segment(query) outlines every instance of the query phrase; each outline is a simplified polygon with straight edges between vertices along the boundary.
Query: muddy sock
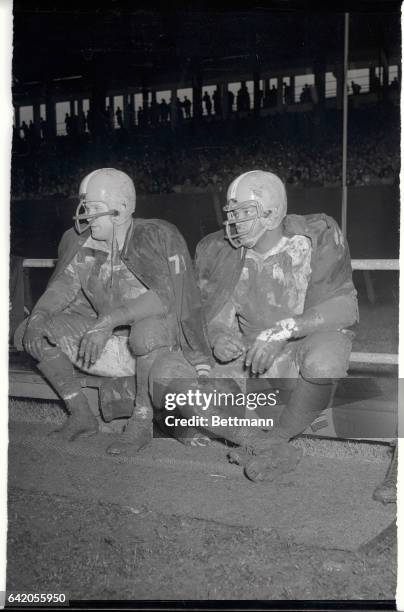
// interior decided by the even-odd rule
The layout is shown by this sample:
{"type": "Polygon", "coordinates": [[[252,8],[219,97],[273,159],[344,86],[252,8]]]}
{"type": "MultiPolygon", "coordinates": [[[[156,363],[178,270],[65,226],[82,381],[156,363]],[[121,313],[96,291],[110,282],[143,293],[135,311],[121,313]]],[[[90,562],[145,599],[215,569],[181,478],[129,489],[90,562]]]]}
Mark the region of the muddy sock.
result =
{"type": "Polygon", "coordinates": [[[37,367],[62,399],[66,401],[72,396],[76,395],[81,392],[81,387],[80,382],[76,375],[74,368],[68,357],[59,349],[54,349],[47,351],[43,359],[37,365],[37,367]]]}
{"type": "Polygon", "coordinates": [[[65,403],[67,410],[70,415],[62,427],[50,434],[53,437],[62,439],[68,441],[72,441],[80,436],[88,436],[97,433],[98,429],[98,423],[89,406],[88,401],[81,388],[80,382],[75,373],[74,368],[69,359],[66,355],[57,349],[52,351],[48,351],[45,359],[38,363],[38,368],[42,373],[65,403]]]}
{"type": "Polygon", "coordinates": [[[98,422],[96,418],[91,411],[88,400],[82,391],[66,400],[66,406],[70,416],[66,420],[62,427],[50,434],[51,438],[61,439],[67,441],[73,441],[79,437],[88,437],[97,433],[99,429],[98,422]]]}
{"type": "Polygon", "coordinates": [[[150,405],[140,405],[137,403],[131,417],[128,421],[123,433],[120,436],[118,440],[107,448],[107,454],[119,455],[121,454],[131,456],[135,454],[147,445],[152,440],[153,415],[153,411],[150,405]]]}
{"type": "Polygon", "coordinates": [[[298,382],[291,394],[289,400],[282,412],[279,421],[279,427],[273,430],[274,435],[285,439],[291,439],[304,431],[321,413],[327,406],[331,397],[334,382],[330,379],[305,379],[300,376],[298,382]]]}

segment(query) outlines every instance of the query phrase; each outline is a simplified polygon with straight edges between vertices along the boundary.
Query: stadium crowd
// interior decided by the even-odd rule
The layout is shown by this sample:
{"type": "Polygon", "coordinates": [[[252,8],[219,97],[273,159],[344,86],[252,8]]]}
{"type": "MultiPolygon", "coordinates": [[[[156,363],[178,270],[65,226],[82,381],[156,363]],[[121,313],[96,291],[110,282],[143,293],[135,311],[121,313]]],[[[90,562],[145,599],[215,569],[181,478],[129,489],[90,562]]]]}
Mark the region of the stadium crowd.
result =
{"type": "MultiPolygon", "coordinates": [[[[79,180],[97,165],[115,167],[133,176],[139,193],[199,193],[225,190],[233,178],[248,168],[258,168],[275,172],[289,185],[298,187],[319,186],[339,186],[341,182],[342,161],[341,156],[341,132],[334,124],[315,136],[312,128],[295,130],[293,124],[287,124],[287,129],[279,129],[275,119],[267,119],[261,127],[236,129],[220,133],[216,125],[205,126],[197,139],[177,138],[168,142],[164,135],[159,140],[156,134],[145,140],[133,141],[117,139],[112,146],[95,148],[90,142],[73,149],[68,148],[63,152],[40,147],[38,151],[14,156],[12,167],[12,199],[34,199],[46,197],[75,197],[79,180]]],[[[392,184],[398,180],[400,159],[398,135],[384,126],[383,130],[377,128],[377,120],[361,112],[360,121],[351,121],[348,145],[348,186],[358,186],[380,184],[392,184]]]]}

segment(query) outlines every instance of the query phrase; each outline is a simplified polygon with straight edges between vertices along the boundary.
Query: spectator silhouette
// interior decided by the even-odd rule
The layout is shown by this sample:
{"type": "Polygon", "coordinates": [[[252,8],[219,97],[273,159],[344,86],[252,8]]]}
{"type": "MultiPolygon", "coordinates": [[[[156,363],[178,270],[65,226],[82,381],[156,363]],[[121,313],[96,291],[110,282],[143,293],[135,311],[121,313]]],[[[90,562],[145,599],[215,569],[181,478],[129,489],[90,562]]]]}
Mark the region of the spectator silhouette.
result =
{"type": "Polygon", "coordinates": [[[283,83],[284,93],[284,102],[286,105],[290,105],[293,104],[292,93],[292,87],[285,82],[283,83]]]}
{"type": "Polygon", "coordinates": [[[245,112],[250,110],[250,96],[244,80],[241,84],[240,88],[237,93],[237,99],[236,104],[238,112],[245,112]]]}
{"type": "Polygon", "coordinates": [[[22,132],[24,140],[26,140],[27,142],[29,135],[29,129],[25,121],[23,121],[20,129],[22,132]]]}
{"type": "Polygon", "coordinates": [[[263,103],[264,108],[266,108],[275,107],[277,103],[277,89],[274,84],[269,90],[268,89],[266,95],[264,96],[263,103]]]}
{"type": "Polygon", "coordinates": [[[138,126],[141,130],[142,129],[145,127],[145,119],[144,112],[142,106],[140,106],[139,105],[137,114],[138,122],[138,126]]]}
{"type": "Polygon", "coordinates": [[[42,140],[46,140],[47,130],[46,122],[41,116],[40,121],[40,137],[42,140]]]}
{"type": "Polygon", "coordinates": [[[160,114],[161,120],[163,123],[167,123],[169,119],[170,112],[170,108],[165,99],[163,97],[160,103],[160,114]]]}
{"type": "Polygon", "coordinates": [[[306,83],[305,83],[300,95],[300,102],[303,103],[311,102],[311,97],[309,85],[306,83]]]}
{"type": "Polygon", "coordinates": [[[399,82],[397,77],[394,77],[391,83],[390,84],[390,89],[398,91],[399,89],[399,82]]]}
{"type": "Polygon", "coordinates": [[[70,136],[72,131],[72,124],[70,115],[67,113],[66,112],[64,121],[65,125],[65,130],[67,135],[70,136]]]}
{"type": "Polygon", "coordinates": [[[122,111],[118,105],[116,112],[115,111],[116,119],[117,123],[119,128],[123,128],[123,124],[122,111]]]}
{"type": "Polygon", "coordinates": [[[188,120],[191,116],[191,101],[185,95],[183,103],[183,107],[185,112],[185,116],[188,120]]]}
{"type": "Polygon", "coordinates": [[[243,106],[243,110],[245,111],[249,111],[251,106],[250,97],[250,95],[246,86],[245,81],[242,85],[242,92],[243,106]]]}
{"type": "Polygon", "coordinates": [[[227,94],[228,98],[228,110],[229,114],[233,112],[234,99],[235,99],[234,93],[232,91],[228,90],[227,94]]]}
{"type": "Polygon", "coordinates": [[[351,82],[351,86],[353,94],[355,95],[359,95],[361,90],[361,86],[360,85],[356,83],[352,80],[351,82]]]}
{"type": "Polygon", "coordinates": [[[220,93],[218,88],[216,88],[212,95],[214,112],[218,117],[222,114],[221,102],[220,93]]]}
{"type": "Polygon", "coordinates": [[[206,114],[210,116],[212,112],[212,102],[210,96],[206,90],[205,93],[202,99],[203,99],[204,105],[205,103],[206,114]]]}

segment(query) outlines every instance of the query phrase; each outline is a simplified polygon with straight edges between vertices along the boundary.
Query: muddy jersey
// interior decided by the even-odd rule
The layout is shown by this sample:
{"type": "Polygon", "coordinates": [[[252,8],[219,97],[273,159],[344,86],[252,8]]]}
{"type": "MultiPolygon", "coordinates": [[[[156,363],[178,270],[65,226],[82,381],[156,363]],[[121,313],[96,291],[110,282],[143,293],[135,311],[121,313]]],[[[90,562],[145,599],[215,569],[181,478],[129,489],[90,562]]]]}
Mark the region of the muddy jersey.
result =
{"type": "Polygon", "coordinates": [[[246,255],[239,279],[230,298],[212,322],[213,325],[233,327],[236,317],[242,334],[249,338],[253,338],[262,330],[271,327],[279,320],[303,314],[307,290],[311,272],[311,242],[306,236],[296,235],[291,237],[284,236],[274,248],[263,254],[258,253],[251,249],[247,250],[246,255]]]}
{"type": "MultiPolygon", "coordinates": [[[[119,299],[122,294],[134,296],[146,290],[154,291],[160,299],[174,328],[174,333],[187,360],[194,366],[205,365],[211,361],[211,351],[208,343],[206,323],[202,306],[200,292],[196,282],[192,261],[184,239],[176,227],[166,221],[158,219],[143,219],[135,218],[128,230],[123,248],[114,264],[112,280],[112,284],[118,282],[118,290],[111,291],[108,281],[102,285],[101,289],[106,288],[107,297],[98,291],[87,291],[100,297],[93,296],[93,303],[77,294],[86,287],[86,275],[81,274],[80,289],[76,279],[71,282],[78,293],[70,289],[70,279],[65,274],[65,270],[74,259],[84,245],[90,246],[90,228],[79,235],[73,227],[65,232],[59,244],[57,265],[50,279],[45,292],[35,306],[33,313],[40,311],[51,314],[86,306],[89,313],[96,315],[93,304],[102,311],[107,305],[107,298],[119,299]],[[120,260],[125,265],[118,270],[115,266],[120,266],[120,260]],[[131,275],[127,275],[126,266],[131,275]],[[66,282],[59,282],[62,277],[66,282]]],[[[105,269],[105,278],[108,278],[108,263],[105,269]]],[[[101,244],[97,241],[97,251],[101,244]]]]}
{"type": "Polygon", "coordinates": [[[48,290],[47,302],[50,298],[57,312],[63,309],[66,313],[74,313],[97,317],[110,312],[124,304],[126,300],[131,300],[136,298],[147,291],[146,287],[131,273],[120,257],[118,247],[112,252],[103,242],[94,240],[90,235],[71,261],[64,269],[48,290]],[[49,296],[50,291],[53,295],[49,296]]]}

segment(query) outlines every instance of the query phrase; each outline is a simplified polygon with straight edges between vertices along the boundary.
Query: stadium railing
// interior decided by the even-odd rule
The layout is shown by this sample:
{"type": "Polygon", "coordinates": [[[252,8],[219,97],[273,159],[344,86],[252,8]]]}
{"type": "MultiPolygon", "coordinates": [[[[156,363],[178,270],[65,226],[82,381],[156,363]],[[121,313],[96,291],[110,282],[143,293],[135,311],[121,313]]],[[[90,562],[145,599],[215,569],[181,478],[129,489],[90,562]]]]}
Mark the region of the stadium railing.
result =
{"type": "MultiPolygon", "coordinates": [[[[398,365],[398,355],[389,353],[363,352],[351,352],[350,363],[382,364],[383,365],[398,365]]],[[[399,270],[399,259],[352,259],[352,270],[374,271],[387,270],[399,270]]],[[[56,263],[57,259],[30,259],[28,258],[23,261],[23,268],[53,268],[56,263]]]]}

